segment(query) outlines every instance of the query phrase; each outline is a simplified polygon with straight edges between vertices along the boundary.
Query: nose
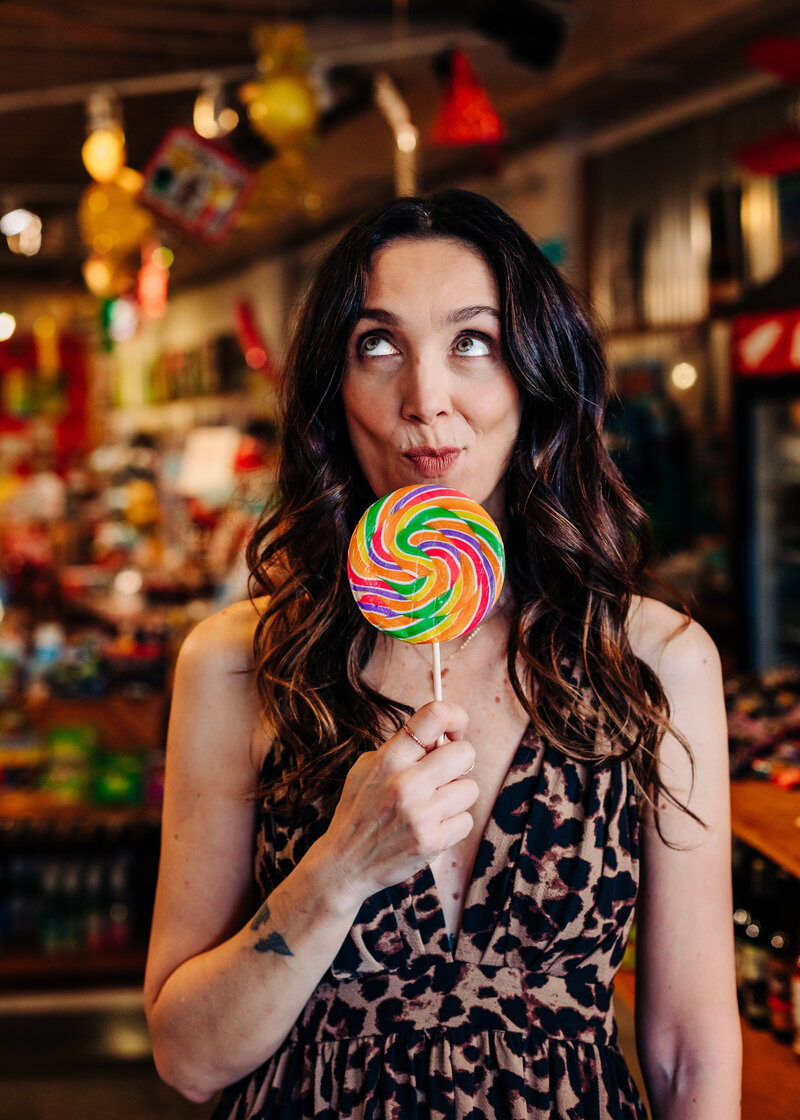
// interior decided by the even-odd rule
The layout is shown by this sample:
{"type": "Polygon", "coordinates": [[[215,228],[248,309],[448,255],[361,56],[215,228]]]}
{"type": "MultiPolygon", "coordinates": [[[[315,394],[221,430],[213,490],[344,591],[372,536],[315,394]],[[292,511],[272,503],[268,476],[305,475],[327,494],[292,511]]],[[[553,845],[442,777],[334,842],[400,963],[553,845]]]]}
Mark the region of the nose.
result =
{"type": "Polygon", "coordinates": [[[404,372],[401,393],[401,416],[412,423],[431,425],[436,419],[448,416],[452,408],[446,370],[435,358],[418,355],[410,360],[404,372]]]}

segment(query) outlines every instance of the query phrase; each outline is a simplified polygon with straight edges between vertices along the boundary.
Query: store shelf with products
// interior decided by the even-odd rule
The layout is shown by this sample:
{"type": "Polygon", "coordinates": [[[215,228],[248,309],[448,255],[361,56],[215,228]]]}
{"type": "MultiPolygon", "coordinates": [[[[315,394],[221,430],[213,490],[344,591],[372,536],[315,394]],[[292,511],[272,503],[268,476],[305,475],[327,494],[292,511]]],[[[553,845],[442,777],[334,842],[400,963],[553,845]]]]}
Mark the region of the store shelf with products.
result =
{"type": "Polygon", "coordinates": [[[0,985],[5,989],[57,988],[141,981],[155,886],[160,840],[160,811],[155,805],[101,805],[76,801],[72,804],[5,807],[0,815],[0,985]]]}
{"type": "Polygon", "coordinates": [[[80,428],[81,447],[67,446],[48,418],[31,412],[0,425],[0,987],[21,991],[106,988],[111,983],[141,984],[157,872],[165,746],[172,668],[183,637],[203,617],[247,592],[242,543],[271,493],[275,439],[266,385],[248,397],[242,385],[220,384],[225,391],[189,395],[186,384],[162,380],[162,392],[143,396],[141,408],[106,408],[99,423],[80,428]]]}

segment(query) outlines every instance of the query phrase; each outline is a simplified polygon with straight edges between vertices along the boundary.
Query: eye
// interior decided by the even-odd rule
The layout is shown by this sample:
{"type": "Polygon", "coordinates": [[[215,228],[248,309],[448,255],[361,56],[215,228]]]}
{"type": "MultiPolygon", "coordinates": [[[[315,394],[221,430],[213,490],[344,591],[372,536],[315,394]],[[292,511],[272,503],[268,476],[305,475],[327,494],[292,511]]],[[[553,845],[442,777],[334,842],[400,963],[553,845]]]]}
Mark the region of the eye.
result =
{"type": "Polygon", "coordinates": [[[376,356],[380,357],[393,355],[397,352],[395,347],[383,336],[379,334],[371,333],[363,336],[359,341],[357,348],[359,355],[369,357],[376,356]]]}
{"type": "Polygon", "coordinates": [[[462,335],[457,340],[455,344],[456,353],[462,356],[474,357],[481,356],[488,356],[490,352],[487,342],[479,336],[473,335],[462,335]]]}

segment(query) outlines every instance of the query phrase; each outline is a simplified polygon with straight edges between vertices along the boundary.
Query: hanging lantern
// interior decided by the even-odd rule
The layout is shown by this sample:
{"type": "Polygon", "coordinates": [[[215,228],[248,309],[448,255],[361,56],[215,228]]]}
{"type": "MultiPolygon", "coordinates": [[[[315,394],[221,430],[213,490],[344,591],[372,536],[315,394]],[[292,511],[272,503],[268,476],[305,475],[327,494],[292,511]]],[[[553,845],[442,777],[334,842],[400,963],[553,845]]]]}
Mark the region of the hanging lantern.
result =
{"type": "Polygon", "coordinates": [[[431,143],[438,146],[485,145],[498,144],[506,135],[506,127],[494,109],[488,95],[479,82],[465,54],[455,49],[449,56],[449,67],[450,73],[444,97],[430,133],[431,143]]]}
{"type": "Polygon", "coordinates": [[[82,146],[81,153],[85,167],[94,180],[100,183],[108,183],[113,181],[124,165],[125,159],[125,139],[118,108],[114,104],[112,97],[108,93],[99,92],[91,95],[87,104],[87,138],[82,146]]]}
{"type": "Polygon", "coordinates": [[[279,149],[303,144],[311,137],[319,116],[319,107],[316,92],[307,75],[309,56],[303,28],[298,24],[286,24],[275,27],[263,26],[256,29],[254,37],[259,55],[258,62],[259,78],[240,87],[239,96],[246,107],[252,127],[274,147],[279,149]]]}

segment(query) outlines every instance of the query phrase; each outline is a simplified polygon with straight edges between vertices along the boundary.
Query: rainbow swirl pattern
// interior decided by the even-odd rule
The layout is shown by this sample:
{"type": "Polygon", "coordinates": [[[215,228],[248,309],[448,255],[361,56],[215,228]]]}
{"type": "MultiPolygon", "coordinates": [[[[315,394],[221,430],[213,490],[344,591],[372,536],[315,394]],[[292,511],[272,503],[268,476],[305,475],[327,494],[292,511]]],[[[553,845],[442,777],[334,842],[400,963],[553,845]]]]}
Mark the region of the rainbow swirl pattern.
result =
{"type": "Polygon", "coordinates": [[[361,612],[371,624],[394,637],[417,644],[441,642],[467,634],[479,624],[498,599],[503,585],[505,562],[503,543],[494,521],[481,506],[459,491],[435,485],[402,487],[371,505],[361,518],[351,538],[348,553],[348,576],[353,594],[361,612]]]}

